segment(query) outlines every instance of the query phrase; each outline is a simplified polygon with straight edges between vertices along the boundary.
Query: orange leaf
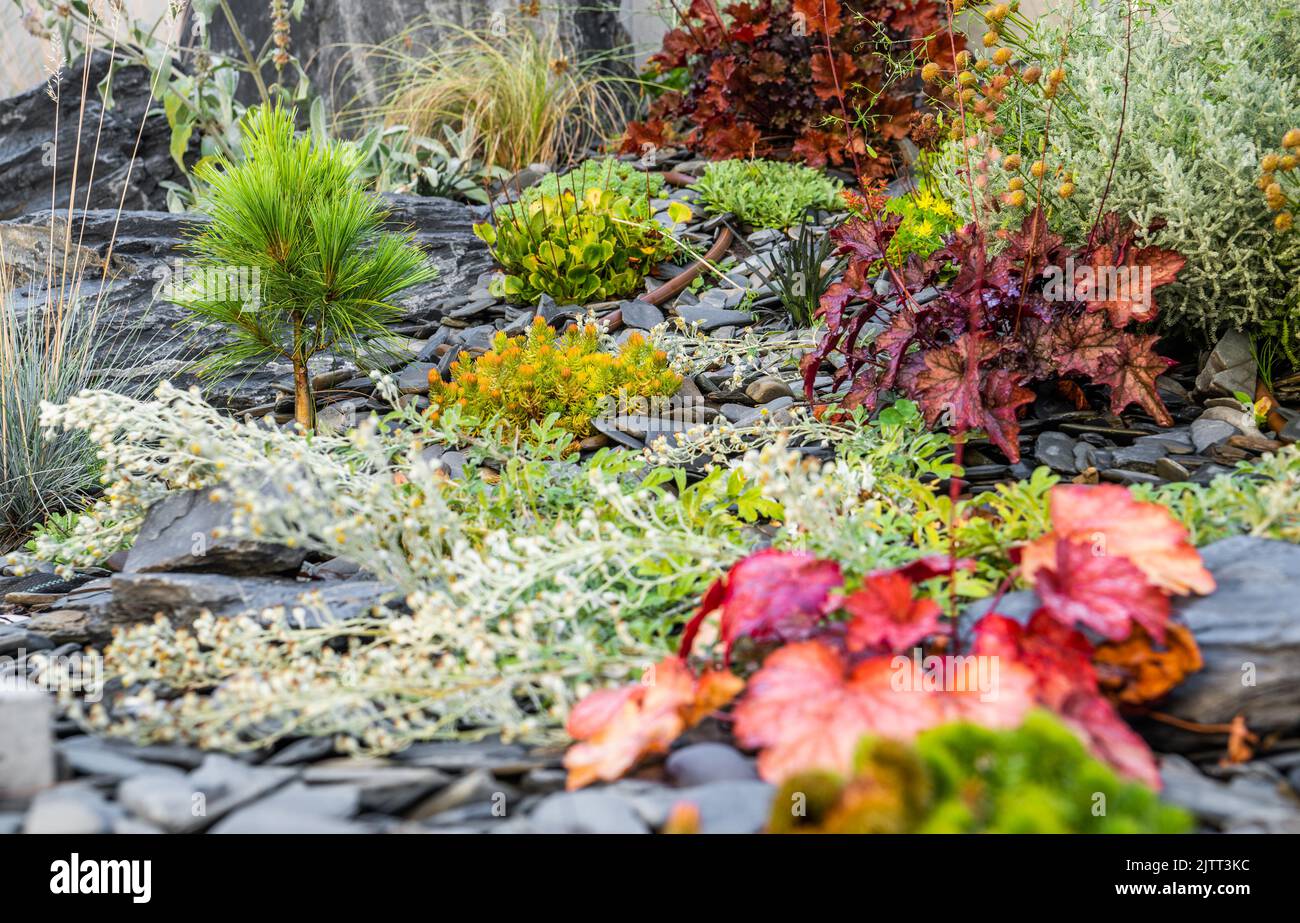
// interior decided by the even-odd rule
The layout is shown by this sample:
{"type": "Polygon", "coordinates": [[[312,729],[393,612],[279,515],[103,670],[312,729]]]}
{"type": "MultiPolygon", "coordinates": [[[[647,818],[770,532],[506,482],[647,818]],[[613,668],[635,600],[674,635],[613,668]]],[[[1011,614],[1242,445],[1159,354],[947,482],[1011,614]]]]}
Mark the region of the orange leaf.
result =
{"type": "Polygon", "coordinates": [[[669,657],[646,670],[639,683],[613,689],[597,690],[586,697],[572,709],[565,729],[577,742],[565,753],[564,764],[569,771],[567,787],[575,790],[598,780],[614,781],[645,756],[667,752],[672,743],[685,731],[713,711],[730,702],[745,683],[727,671],[710,671],[698,680],[683,660],[669,657]]]}
{"type": "Polygon", "coordinates": [[[1060,485],[1052,489],[1049,502],[1053,527],[1052,532],[1032,542],[1023,549],[1022,570],[1024,578],[1031,581],[1039,570],[1054,567],[1057,553],[1057,541],[1062,539],[1087,545],[1094,555],[1125,558],[1139,569],[1152,584],[1172,594],[1209,593],[1215,589],[1214,578],[1201,562],[1200,555],[1188,540],[1188,532],[1165,507],[1154,503],[1137,501],[1127,489],[1118,485],[1060,485]]]}
{"type": "Polygon", "coordinates": [[[1169,624],[1166,631],[1166,649],[1158,650],[1149,634],[1137,626],[1126,640],[1098,645],[1093,657],[1100,687],[1109,698],[1124,705],[1143,706],[1161,699],[1188,676],[1202,668],[1203,663],[1199,649],[1190,630],[1180,624],[1169,624]]]}
{"type": "Polygon", "coordinates": [[[735,737],[742,746],[759,749],[758,767],[761,777],[774,783],[803,770],[818,769],[846,772],[851,769],[853,755],[862,737],[868,734],[906,741],[925,729],[950,721],[969,720],[993,727],[1016,727],[1032,704],[1033,674],[1017,664],[1001,664],[995,686],[983,692],[976,688],[960,688],[963,679],[947,660],[932,677],[938,688],[933,688],[916,674],[909,658],[884,656],[867,659],[851,669],[838,651],[819,640],[789,645],[773,653],[750,681],[746,695],[733,711],[735,737]]]}

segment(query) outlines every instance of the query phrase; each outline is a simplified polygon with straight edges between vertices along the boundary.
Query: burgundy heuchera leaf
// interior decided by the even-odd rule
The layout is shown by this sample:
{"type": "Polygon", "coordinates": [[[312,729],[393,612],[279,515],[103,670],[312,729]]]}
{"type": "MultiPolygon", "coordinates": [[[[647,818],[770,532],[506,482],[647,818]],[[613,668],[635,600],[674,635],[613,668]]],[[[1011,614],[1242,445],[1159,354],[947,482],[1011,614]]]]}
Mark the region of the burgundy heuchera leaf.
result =
{"type": "Polygon", "coordinates": [[[728,658],[734,644],[743,636],[759,642],[796,640],[809,636],[825,615],[834,589],[842,585],[843,577],[837,563],[816,558],[812,554],[768,549],[751,555],[735,565],[727,575],[714,583],[706,594],[696,614],[683,633],[679,656],[688,656],[701,623],[713,611],[721,609],[721,635],[728,658]]]}

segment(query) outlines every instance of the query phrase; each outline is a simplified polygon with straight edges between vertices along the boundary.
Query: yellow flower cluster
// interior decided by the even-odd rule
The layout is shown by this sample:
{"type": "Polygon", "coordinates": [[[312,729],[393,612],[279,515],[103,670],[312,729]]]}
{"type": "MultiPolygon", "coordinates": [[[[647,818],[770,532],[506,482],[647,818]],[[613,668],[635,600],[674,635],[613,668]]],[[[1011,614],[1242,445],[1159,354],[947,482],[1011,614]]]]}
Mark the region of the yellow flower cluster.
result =
{"type": "Polygon", "coordinates": [[[1275,212],[1274,225],[1278,232],[1287,232],[1294,228],[1295,212],[1300,206],[1300,182],[1296,178],[1297,165],[1300,161],[1300,128],[1291,128],[1282,138],[1282,153],[1270,153],[1262,159],[1258,187],[1264,195],[1269,210],[1275,212]]]}
{"type": "Polygon", "coordinates": [[[525,336],[509,337],[498,331],[490,351],[474,359],[464,352],[452,366],[452,382],[444,383],[436,370],[430,372],[431,415],[435,420],[448,408],[456,404],[474,418],[485,421],[497,414],[524,432],[530,423],[558,412],[558,426],[580,438],[593,433],[592,418],[614,408],[610,404],[622,395],[629,397],[673,396],[680,387],[682,378],[670,369],[666,355],[637,332],[629,337],[617,355],[600,351],[598,330],[594,325],[570,326],[561,336],[538,316],[525,336]]]}

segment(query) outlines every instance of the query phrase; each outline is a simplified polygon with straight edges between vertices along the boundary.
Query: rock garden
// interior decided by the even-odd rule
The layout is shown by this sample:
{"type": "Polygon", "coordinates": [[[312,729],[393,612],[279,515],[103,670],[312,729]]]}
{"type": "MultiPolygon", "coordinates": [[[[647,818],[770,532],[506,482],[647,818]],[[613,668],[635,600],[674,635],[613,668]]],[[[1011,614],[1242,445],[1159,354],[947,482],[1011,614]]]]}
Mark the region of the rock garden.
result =
{"type": "Polygon", "coordinates": [[[426,22],[424,4],[384,0],[390,31],[340,45],[330,18],[375,29],[357,2],[182,2],[154,24],[111,3],[28,0],[22,22],[50,51],[47,78],[0,109],[0,833],[1300,833],[1300,170],[1300,0],[998,3],[961,0],[688,0],[664,3],[651,47],[636,48],[614,3],[499,4],[426,22]]]}

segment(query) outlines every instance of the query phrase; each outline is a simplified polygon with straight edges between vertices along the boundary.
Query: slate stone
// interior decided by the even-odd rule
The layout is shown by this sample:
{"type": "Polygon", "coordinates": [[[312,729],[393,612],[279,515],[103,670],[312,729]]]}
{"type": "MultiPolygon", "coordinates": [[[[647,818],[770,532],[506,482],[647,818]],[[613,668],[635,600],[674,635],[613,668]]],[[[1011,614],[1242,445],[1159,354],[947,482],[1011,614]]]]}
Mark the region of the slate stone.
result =
{"type": "Polygon", "coordinates": [[[719,409],[723,417],[733,424],[742,425],[753,422],[761,416],[761,410],[747,405],[732,403],[723,403],[719,409]]]}
{"type": "Polygon", "coordinates": [[[665,769],[669,778],[679,787],[687,787],[728,780],[752,780],[758,777],[754,761],[735,748],[719,742],[703,742],[686,746],[672,752],[666,760],[665,769]]]}
{"type": "Polygon", "coordinates": [[[189,624],[204,611],[223,616],[246,614],[260,615],[266,609],[281,611],[284,622],[302,627],[312,627],[372,613],[385,613],[402,595],[385,583],[362,579],[307,583],[289,578],[267,577],[239,578],[207,573],[125,573],[113,576],[113,603],[103,618],[92,626],[95,638],[107,634],[113,626],[151,619],[160,611],[177,625],[189,624]]]}
{"type": "Polygon", "coordinates": [[[414,803],[447,784],[450,780],[446,774],[434,768],[398,765],[390,761],[347,758],[327,761],[308,766],[303,770],[302,779],[305,783],[318,784],[325,783],[334,784],[345,783],[359,790],[361,807],[366,810],[392,815],[404,814],[414,803]]]}
{"type": "Polygon", "coordinates": [[[1201,418],[1191,424],[1191,435],[1196,453],[1203,453],[1210,447],[1226,440],[1237,432],[1236,428],[1230,424],[1222,421],[1201,418]]]}
{"type": "Polygon", "coordinates": [[[1212,351],[1196,380],[1196,391],[1205,395],[1232,397],[1238,392],[1254,397],[1257,380],[1257,366],[1249,337],[1241,331],[1232,331],[1222,337],[1212,351]]]}
{"type": "Polygon", "coordinates": [[[1205,566],[1214,574],[1218,589],[1209,596],[1179,598],[1174,611],[1195,635],[1206,665],[1173,690],[1162,710],[1199,723],[1227,723],[1241,713],[1252,731],[1265,734],[1300,726],[1300,685],[1294,681],[1300,674],[1300,607],[1282,602],[1300,598],[1300,545],[1243,535],[1218,541],[1200,550],[1205,566]]]}
{"type": "Polygon", "coordinates": [[[426,394],[429,390],[429,373],[437,367],[435,363],[427,362],[416,362],[408,365],[398,374],[397,381],[398,390],[403,394],[426,394]]]}
{"type": "Polygon", "coordinates": [[[543,768],[559,765],[563,753],[545,753],[531,752],[520,745],[503,743],[494,738],[480,741],[468,742],[434,741],[416,743],[392,756],[394,760],[403,764],[431,767],[450,772],[466,772],[478,769],[485,769],[498,775],[522,774],[532,769],[543,768]]]}
{"type": "Polygon", "coordinates": [[[628,327],[647,330],[665,322],[665,316],[659,308],[646,302],[638,300],[625,301],[620,304],[620,309],[624,325],[628,327]]]}
{"type": "Polygon", "coordinates": [[[755,380],[745,387],[745,393],[756,404],[767,404],[780,398],[788,398],[793,402],[795,394],[790,385],[780,379],[768,376],[764,376],[755,380]]]}
{"type": "Polygon", "coordinates": [[[41,792],[34,798],[24,819],[23,830],[24,834],[62,834],[69,835],[104,834],[112,831],[114,820],[121,813],[92,787],[83,783],[67,783],[41,792]]]}
{"type": "Polygon", "coordinates": [[[161,766],[140,760],[112,747],[100,739],[89,735],[79,735],[60,741],[56,747],[63,761],[78,774],[98,777],[115,782],[138,775],[184,775],[180,770],[166,766],[161,766]]]}
{"type": "Polygon", "coordinates": [[[1040,433],[1036,440],[1034,452],[1036,461],[1056,471],[1071,474],[1080,470],[1075,464],[1075,450],[1077,443],[1075,439],[1063,433],[1052,431],[1040,433]]]}
{"type": "Polygon", "coordinates": [[[456,779],[407,812],[404,816],[410,820],[424,820],[445,812],[471,804],[486,806],[490,817],[492,809],[505,810],[519,798],[517,790],[499,780],[487,769],[476,769],[456,779]]]}
{"type": "Polygon", "coordinates": [[[1300,801],[1280,791],[1278,786],[1259,778],[1241,776],[1224,783],[1205,776],[1187,759],[1175,754],[1161,757],[1160,772],[1163,785],[1162,800],[1185,808],[1204,822],[1224,832],[1300,833],[1300,801]]]}
{"type": "Polygon", "coordinates": [[[583,790],[556,794],[546,797],[528,817],[528,823],[537,833],[552,834],[645,834],[650,832],[645,823],[627,801],[612,794],[596,790],[583,790]]]}
{"type": "Polygon", "coordinates": [[[135,573],[198,570],[219,572],[230,575],[262,575],[297,571],[306,555],[305,550],[289,548],[283,545],[249,540],[230,534],[232,509],[228,501],[213,501],[211,489],[172,491],[150,507],[125,563],[124,572],[135,573]]]}
{"type": "Polygon", "coordinates": [[[171,135],[164,115],[157,107],[148,117],[150,70],[140,66],[121,66],[120,58],[113,79],[114,106],[106,108],[96,87],[109,71],[110,55],[102,51],[93,53],[88,69],[81,58],[62,69],[57,82],[58,106],[51,101],[46,80],[22,93],[0,101],[0,122],[5,128],[0,147],[0,218],[9,218],[49,207],[53,190],[55,200],[66,203],[71,199],[69,186],[76,177],[75,201],[80,205],[88,197],[91,208],[116,208],[124,198],[124,209],[166,210],[166,181],[186,185],[186,177],[167,151],[171,135]],[[90,90],[83,103],[81,91],[83,76],[87,70],[90,90]],[[77,140],[79,126],[93,138],[77,140]],[[58,190],[51,189],[51,174],[58,179],[58,190]],[[51,145],[57,123],[57,145],[51,145]]]}
{"type": "Polygon", "coordinates": [[[374,831],[361,824],[325,816],[319,816],[257,804],[234,812],[213,826],[209,832],[214,835],[317,835],[326,836],[368,834],[374,831]]]}
{"type": "Polygon", "coordinates": [[[694,307],[679,307],[676,313],[689,324],[698,323],[701,331],[708,332],[727,325],[749,325],[753,319],[749,313],[741,311],[734,311],[716,307],[692,306],[694,307]]]}
{"type": "Polygon", "coordinates": [[[1155,474],[1166,480],[1177,482],[1185,481],[1192,476],[1186,467],[1171,457],[1165,457],[1157,461],[1155,467],[1155,474]]]}
{"type": "Polygon", "coordinates": [[[1156,464],[1167,456],[1168,451],[1165,446],[1157,444],[1134,444],[1133,446],[1118,448],[1112,453],[1112,464],[1117,467],[1129,470],[1151,474],[1156,473],[1156,464]]]}

